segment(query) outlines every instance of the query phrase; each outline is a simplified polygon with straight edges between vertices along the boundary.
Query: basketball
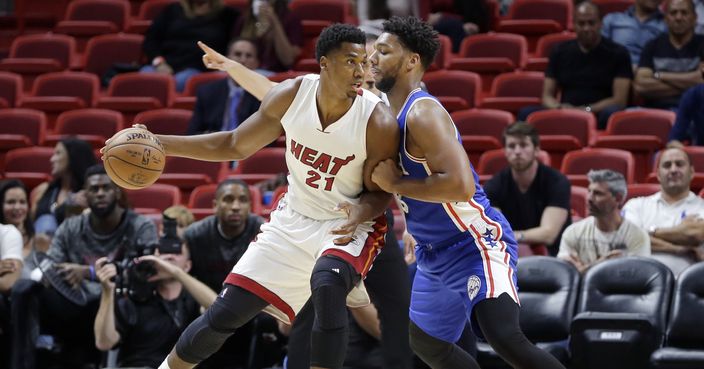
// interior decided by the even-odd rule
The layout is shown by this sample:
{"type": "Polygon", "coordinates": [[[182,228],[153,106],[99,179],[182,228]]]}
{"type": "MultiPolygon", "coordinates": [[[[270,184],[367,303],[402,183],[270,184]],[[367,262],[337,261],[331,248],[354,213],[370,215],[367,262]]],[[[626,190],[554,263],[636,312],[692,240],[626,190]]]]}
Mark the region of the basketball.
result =
{"type": "Polygon", "coordinates": [[[129,128],[116,133],[111,139],[103,152],[104,167],[110,178],[119,186],[128,189],[141,189],[154,183],[162,173],[165,163],[165,153],[162,145],[152,133],[144,129],[138,128],[129,128]]]}

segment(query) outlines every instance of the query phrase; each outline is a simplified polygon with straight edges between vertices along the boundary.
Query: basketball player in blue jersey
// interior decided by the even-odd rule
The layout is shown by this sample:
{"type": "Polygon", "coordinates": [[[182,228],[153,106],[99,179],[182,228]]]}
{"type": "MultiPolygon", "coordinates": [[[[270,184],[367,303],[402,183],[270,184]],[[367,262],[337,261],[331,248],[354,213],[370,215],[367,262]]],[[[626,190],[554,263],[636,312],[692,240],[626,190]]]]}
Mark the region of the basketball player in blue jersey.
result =
{"type": "Polygon", "coordinates": [[[453,343],[459,339],[468,317],[475,333],[484,337],[499,355],[515,368],[528,369],[564,368],[555,358],[531,344],[520,330],[516,274],[517,246],[510,226],[502,214],[493,209],[480,186],[476,175],[460,142],[459,135],[448,113],[435,98],[419,88],[425,71],[432,62],[439,47],[436,32],[426,23],[412,17],[395,17],[384,23],[384,31],[377,41],[370,61],[377,88],[387,94],[393,113],[397,115],[401,136],[399,150],[401,169],[392,159],[381,162],[372,173],[372,179],[385,191],[396,194],[405,213],[408,230],[418,243],[415,250],[418,268],[413,285],[410,313],[410,341],[413,349],[421,359],[434,369],[480,368],[475,360],[453,343]]]}

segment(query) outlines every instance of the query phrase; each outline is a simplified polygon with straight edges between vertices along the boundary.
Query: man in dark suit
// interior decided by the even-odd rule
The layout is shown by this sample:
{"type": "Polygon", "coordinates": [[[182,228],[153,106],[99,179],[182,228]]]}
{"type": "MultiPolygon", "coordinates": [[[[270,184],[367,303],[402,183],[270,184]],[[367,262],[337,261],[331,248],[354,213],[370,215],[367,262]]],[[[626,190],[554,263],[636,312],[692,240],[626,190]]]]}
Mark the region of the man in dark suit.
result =
{"type": "MultiPolygon", "coordinates": [[[[187,133],[190,135],[234,129],[251,115],[259,109],[260,101],[237,85],[231,78],[223,77],[223,79],[206,84],[198,88],[196,95],[196,103],[187,133]]],[[[259,67],[257,45],[250,40],[241,38],[233,40],[228,49],[228,57],[239,62],[250,69],[255,70],[259,67]]]]}

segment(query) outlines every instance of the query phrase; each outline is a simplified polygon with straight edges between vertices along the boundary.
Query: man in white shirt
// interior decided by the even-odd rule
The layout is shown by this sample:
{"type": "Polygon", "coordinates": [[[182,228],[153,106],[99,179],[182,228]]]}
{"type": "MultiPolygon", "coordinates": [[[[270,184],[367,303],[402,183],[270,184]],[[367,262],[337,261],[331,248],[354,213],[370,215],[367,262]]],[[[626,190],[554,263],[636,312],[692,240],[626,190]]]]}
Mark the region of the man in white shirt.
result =
{"type": "Polygon", "coordinates": [[[558,257],[566,260],[571,263],[581,272],[602,261],[615,257],[639,255],[644,256],[650,256],[650,241],[647,233],[631,222],[623,218],[620,212],[620,208],[626,196],[627,190],[626,182],[622,174],[611,170],[593,170],[588,173],[589,185],[589,195],[588,199],[590,216],[567,227],[562,236],[558,257]]]}
{"type": "Polygon", "coordinates": [[[23,241],[21,233],[12,225],[6,225],[0,224],[0,294],[7,294],[20,276],[23,263],[22,251],[23,245],[23,241]]]}
{"type": "Polygon", "coordinates": [[[691,161],[687,153],[679,147],[669,147],[662,152],[657,167],[657,174],[661,187],[661,191],[651,196],[635,198],[628,201],[624,207],[625,218],[649,233],[654,256],[668,265],[676,275],[682,270],[691,264],[704,259],[704,200],[689,190],[694,171],[691,161]]]}

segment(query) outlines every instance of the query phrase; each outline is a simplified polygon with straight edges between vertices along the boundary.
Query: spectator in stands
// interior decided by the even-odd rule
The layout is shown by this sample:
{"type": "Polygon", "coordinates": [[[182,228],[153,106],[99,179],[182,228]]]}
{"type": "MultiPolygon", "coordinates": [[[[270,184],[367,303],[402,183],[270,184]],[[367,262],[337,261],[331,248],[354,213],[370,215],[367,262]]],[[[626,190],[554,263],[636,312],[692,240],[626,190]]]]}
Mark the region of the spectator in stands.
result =
{"type": "Polygon", "coordinates": [[[694,168],[688,155],[682,148],[669,146],[661,153],[657,166],[657,175],[662,190],[650,196],[631,199],[624,206],[624,217],[649,233],[650,237],[653,256],[666,263],[676,275],[690,264],[704,259],[704,200],[689,190],[694,172],[694,168]]]}
{"type": "Polygon", "coordinates": [[[30,369],[35,367],[35,344],[41,320],[41,331],[61,339],[63,359],[68,367],[80,368],[84,363],[95,359],[97,351],[87,349],[94,346],[92,323],[96,313],[101,289],[95,275],[94,262],[98,259],[118,252],[118,248],[154,245],[157,241],[156,228],[150,220],[120,206],[118,201],[122,193],[106,174],[102,165],[96,165],[86,169],[84,190],[90,211],[66,220],[57,230],[47,255],[56,262],[58,273],[66,284],[83,291],[87,298],[87,304],[83,306],[73,303],[57,289],[32,280],[20,280],[13,290],[11,307],[13,352],[11,369],[25,368],[30,369]]]}
{"type": "Polygon", "coordinates": [[[589,1],[578,4],[574,16],[574,25],[576,40],[567,41],[554,47],[549,58],[549,62],[545,75],[542,99],[542,106],[531,106],[521,109],[518,115],[518,120],[525,120],[531,112],[546,109],[576,109],[594,113],[597,118],[599,128],[605,128],[608,118],[613,112],[623,109],[627,103],[633,76],[630,58],[627,50],[622,46],[600,35],[601,23],[598,7],[589,1]]]}
{"type": "Polygon", "coordinates": [[[571,263],[581,272],[602,261],[620,256],[650,256],[650,241],[647,233],[636,225],[622,217],[620,209],[626,197],[627,191],[627,186],[624,176],[620,173],[610,170],[592,170],[588,172],[589,186],[589,194],[588,201],[590,216],[567,227],[562,236],[558,257],[566,260],[571,263]]]}
{"type": "MultiPolygon", "coordinates": [[[[153,292],[142,299],[124,295],[116,296],[116,285],[114,281],[118,271],[117,266],[106,257],[98,259],[95,264],[96,274],[102,288],[99,308],[94,323],[95,343],[98,349],[105,351],[118,347],[117,366],[122,367],[136,367],[157,368],[163,358],[168,354],[182,332],[188,324],[200,315],[200,308],[206,309],[215,301],[216,293],[204,284],[188,274],[191,265],[188,248],[182,245],[180,253],[168,253],[142,256],[137,260],[141,264],[147,264],[157,272],[147,280],[152,283],[151,288],[153,292]]],[[[169,214],[189,218],[178,209],[168,208],[169,214]]]]}
{"type": "Polygon", "coordinates": [[[85,170],[95,164],[96,160],[91,146],[85,141],[74,138],[66,138],[57,143],[50,159],[52,169],[51,174],[53,178],[51,182],[46,182],[39,185],[35,191],[36,195],[32,199],[31,208],[33,212],[34,225],[36,233],[45,233],[51,235],[66,218],[80,213],[87,205],[86,198],[83,190],[85,170]]]}
{"type": "Polygon", "coordinates": [[[696,26],[695,31],[696,34],[704,34],[704,1],[700,0],[694,0],[695,8],[697,16],[696,26]]]}
{"type": "MultiPolygon", "coordinates": [[[[230,78],[225,77],[221,80],[215,81],[202,86],[198,89],[196,103],[187,134],[197,134],[233,130],[241,123],[245,121],[248,117],[259,109],[260,101],[239,86],[230,78]]],[[[258,51],[255,43],[247,39],[236,39],[230,45],[228,52],[228,58],[235,60],[251,70],[259,69],[258,51]]]]}
{"type": "Polygon", "coordinates": [[[243,17],[237,21],[233,32],[235,36],[255,40],[259,48],[259,59],[261,63],[261,68],[274,72],[281,72],[292,68],[300,53],[303,45],[303,30],[301,20],[288,9],[288,0],[250,0],[250,7],[243,17]]]}
{"type": "MultiPolygon", "coordinates": [[[[264,220],[256,214],[251,213],[251,197],[248,185],[241,180],[229,179],[219,183],[215,195],[214,204],[215,214],[192,224],[185,230],[184,237],[190,251],[192,266],[190,274],[207,285],[211,290],[218,291],[222,290],[222,284],[226,277],[245,252],[249,244],[259,232],[264,220]]],[[[236,366],[244,366],[248,359],[250,342],[254,324],[250,322],[241,328],[225,342],[222,349],[200,365],[204,367],[221,368],[227,363],[227,367],[236,366]]]]}
{"type": "Polygon", "coordinates": [[[540,148],[538,132],[533,126],[523,122],[516,122],[506,128],[503,136],[505,153],[509,166],[497,173],[484,185],[484,189],[493,206],[500,209],[514,229],[517,242],[535,245],[545,245],[551,255],[557,254],[561,233],[571,223],[570,212],[570,182],[562,173],[539,162],[537,158],[540,148]]]}
{"type": "Polygon", "coordinates": [[[452,13],[439,12],[431,13],[428,18],[428,22],[441,34],[447,35],[452,40],[452,51],[455,53],[459,52],[463,38],[479,33],[489,32],[490,28],[490,15],[484,0],[452,0],[452,13]]]}
{"type": "Polygon", "coordinates": [[[145,35],[143,50],[150,64],[142,68],[141,72],[157,72],[170,74],[174,76],[177,91],[183,91],[187,80],[193,75],[205,71],[201,58],[201,53],[196,43],[201,40],[220,52],[225,52],[231,35],[232,28],[239,15],[235,9],[223,5],[221,0],[182,0],[166,6],[163,10],[153,21],[145,35]]]}
{"type": "Polygon", "coordinates": [[[696,16],[692,0],[672,0],[667,3],[665,18],[668,28],[668,33],[663,34],[652,40],[646,45],[643,51],[636,74],[634,86],[637,93],[644,98],[644,105],[649,107],[675,110],[684,91],[696,85],[704,82],[701,71],[704,66],[704,36],[694,34],[696,16]]]}
{"type": "Polygon", "coordinates": [[[701,108],[704,106],[704,84],[700,84],[686,91],[682,96],[677,112],[677,118],[669,136],[669,141],[682,143],[685,142],[694,145],[704,146],[704,109],[701,108]]]}
{"type": "MultiPolygon", "coordinates": [[[[163,215],[171,218],[177,220],[177,233],[179,237],[185,241],[184,236],[185,231],[188,226],[195,222],[195,218],[193,214],[189,209],[182,205],[175,205],[168,208],[163,211],[163,215]]],[[[190,258],[190,251],[189,253],[189,260],[190,258]]]]}
{"type": "Polygon", "coordinates": [[[634,68],[638,65],[641,53],[645,45],[654,38],[667,31],[667,27],[664,21],[664,16],[660,9],[661,0],[636,0],[634,4],[625,11],[616,13],[610,13],[604,16],[601,32],[603,36],[627,48],[630,54],[631,62],[634,68]]]}
{"type": "Polygon", "coordinates": [[[15,283],[20,277],[23,266],[22,247],[22,234],[12,225],[0,224],[0,367],[8,367],[9,363],[9,344],[7,334],[10,329],[10,302],[8,299],[9,294],[15,283]]]}
{"type": "Polygon", "coordinates": [[[419,5],[417,1],[395,0],[356,0],[356,14],[359,21],[360,28],[366,33],[378,37],[382,32],[382,22],[393,16],[408,16],[413,15],[418,16],[419,10],[419,5]]]}

